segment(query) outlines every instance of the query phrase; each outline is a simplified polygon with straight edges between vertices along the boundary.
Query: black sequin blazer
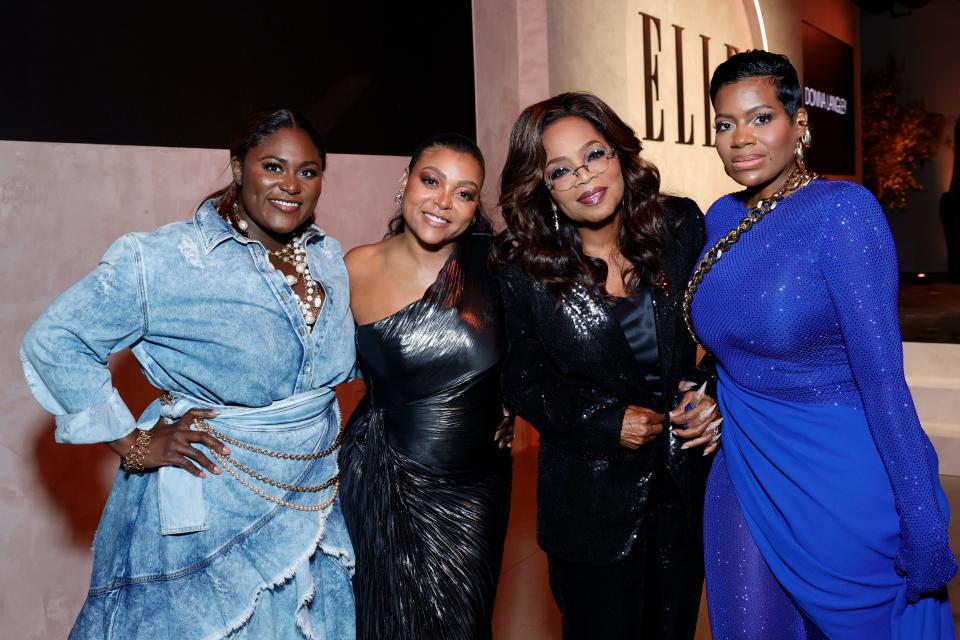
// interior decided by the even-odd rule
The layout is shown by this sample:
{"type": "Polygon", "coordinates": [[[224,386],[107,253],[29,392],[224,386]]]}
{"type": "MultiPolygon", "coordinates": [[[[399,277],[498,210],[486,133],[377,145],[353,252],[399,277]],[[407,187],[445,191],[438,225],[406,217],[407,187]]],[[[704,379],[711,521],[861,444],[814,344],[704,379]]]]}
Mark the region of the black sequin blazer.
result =
{"type": "MultiPolygon", "coordinates": [[[[618,561],[628,553],[642,523],[654,470],[666,467],[684,496],[691,533],[700,540],[706,474],[709,462],[700,449],[680,451],[681,440],[666,429],[663,435],[634,452],[618,443],[627,405],[658,406],[644,380],[621,328],[606,304],[580,288],[558,300],[541,283],[532,281],[517,265],[510,265],[500,274],[509,346],[503,374],[503,391],[506,405],[540,431],[541,441],[538,474],[538,542],[545,551],[570,561],[600,565],[618,561]]],[[[705,240],[703,215],[697,205],[687,198],[668,198],[665,206],[670,234],[661,260],[670,291],[652,287],[664,397],[673,406],[673,391],[681,380],[702,380],[705,374],[695,367],[695,345],[684,326],[681,308],[682,292],[705,240]]]]}

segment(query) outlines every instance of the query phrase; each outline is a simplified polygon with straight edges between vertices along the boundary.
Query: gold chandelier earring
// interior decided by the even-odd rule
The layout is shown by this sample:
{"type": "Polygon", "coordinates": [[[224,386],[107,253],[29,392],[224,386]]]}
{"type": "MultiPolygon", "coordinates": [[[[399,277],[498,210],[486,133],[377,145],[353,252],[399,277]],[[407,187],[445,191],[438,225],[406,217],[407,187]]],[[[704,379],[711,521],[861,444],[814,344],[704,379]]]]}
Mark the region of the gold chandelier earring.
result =
{"type": "Polygon", "coordinates": [[[805,151],[812,146],[812,136],[809,125],[806,121],[800,121],[799,124],[803,129],[801,134],[798,138],[795,145],[795,158],[798,169],[802,172],[806,172],[805,159],[805,151]]]}

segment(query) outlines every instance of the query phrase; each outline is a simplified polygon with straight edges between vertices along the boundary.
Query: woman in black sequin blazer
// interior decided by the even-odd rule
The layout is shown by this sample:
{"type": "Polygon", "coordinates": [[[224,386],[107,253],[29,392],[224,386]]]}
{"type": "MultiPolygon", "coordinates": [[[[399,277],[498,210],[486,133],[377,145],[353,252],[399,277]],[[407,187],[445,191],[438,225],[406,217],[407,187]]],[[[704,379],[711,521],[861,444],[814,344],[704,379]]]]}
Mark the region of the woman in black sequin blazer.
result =
{"type": "Polygon", "coordinates": [[[604,103],[588,93],[563,94],[525,109],[515,125],[501,184],[501,202],[507,227],[495,246],[493,262],[500,275],[509,342],[503,385],[507,407],[533,424],[541,436],[538,482],[538,542],[548,555],[552,591],[563,616],[564,638],[694,638],[703,574],[701,525],[705,479],[710,454],[718,443],[716,404],[711,398],[690,388],[705,377],[695,366],[696,350],[681,320],[680,297],[704,240],[703,214],[692,200],[660,195],[657,169],[639,157],[640,143],[630,128],[604,103]]]}

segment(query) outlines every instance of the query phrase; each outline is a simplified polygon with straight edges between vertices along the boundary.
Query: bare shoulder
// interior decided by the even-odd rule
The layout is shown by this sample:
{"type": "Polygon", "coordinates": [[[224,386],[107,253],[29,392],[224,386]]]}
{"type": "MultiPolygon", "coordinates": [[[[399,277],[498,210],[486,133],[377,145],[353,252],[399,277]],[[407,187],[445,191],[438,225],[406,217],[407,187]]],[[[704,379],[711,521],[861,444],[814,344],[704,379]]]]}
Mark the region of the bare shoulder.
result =
{"type": "Polygon", "coordinates": [[[348,251],[344,257],[344,261],[350,277],[351,282],[365,280],[373,274],[381,271],[384,259],[384,245],[386,241],[358,246],[348,251]]]}

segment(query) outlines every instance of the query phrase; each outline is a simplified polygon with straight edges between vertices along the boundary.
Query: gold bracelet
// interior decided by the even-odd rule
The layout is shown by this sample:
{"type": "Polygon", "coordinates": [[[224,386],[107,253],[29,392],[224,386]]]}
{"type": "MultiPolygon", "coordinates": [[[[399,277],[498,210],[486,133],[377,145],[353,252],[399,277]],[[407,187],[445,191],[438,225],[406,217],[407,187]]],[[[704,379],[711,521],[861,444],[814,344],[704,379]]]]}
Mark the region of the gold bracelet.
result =
{"type": "Polygon", "coordinates": [[[148,453],[151,439],[151,432],[148,430],[137,429],[137,437],[127,454],[121,457],[121,466],[125,471],[142,472],[144,469],[143,463],[145,458],[148,453]]]}

